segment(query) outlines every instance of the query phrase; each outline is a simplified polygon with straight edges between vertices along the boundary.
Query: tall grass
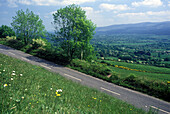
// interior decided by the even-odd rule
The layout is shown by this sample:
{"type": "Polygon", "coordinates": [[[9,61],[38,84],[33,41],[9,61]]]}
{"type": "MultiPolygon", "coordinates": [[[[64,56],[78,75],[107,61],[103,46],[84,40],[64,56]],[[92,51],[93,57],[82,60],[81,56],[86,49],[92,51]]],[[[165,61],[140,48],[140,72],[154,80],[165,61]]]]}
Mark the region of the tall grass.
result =
{"type": "Polygon", "coordinates": [[[0,54],[0,113],[4,114],[11,113],[58,113],[97,113],[95,114],[101,113],[105,114],[110,113],[115,114],[119,113],[132,114],[140,114],[147,113],[142,110],[135,107],[117,99],[93,89],[88,88],[81,85],[68,80],[61,76],[48,71],[41,67],[32,65],[22,61],[0,54]]]}

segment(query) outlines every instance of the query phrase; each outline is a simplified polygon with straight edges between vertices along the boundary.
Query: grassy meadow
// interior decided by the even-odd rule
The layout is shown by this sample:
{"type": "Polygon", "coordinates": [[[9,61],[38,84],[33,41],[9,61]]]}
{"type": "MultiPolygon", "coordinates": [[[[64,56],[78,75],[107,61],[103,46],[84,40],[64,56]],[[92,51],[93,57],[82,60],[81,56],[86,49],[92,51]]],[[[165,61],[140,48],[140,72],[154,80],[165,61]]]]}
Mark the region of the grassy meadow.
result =
{"type": "Polygon", "coordinates": [[[106,114],[109,113],[116,114],[120,113],[133,114],[142,114],[147,113],[142,110],[135,107],[96,90],[85,87],[77,83],[72,82],[57,74],[48,71],[41,67],[29,64],[20,60],[16,59],[0,54],[0,101],[1,99],[0,106],[0,114],[15,113],[58,113],[97,113],[95,114],[102,113],[106,114]]]}
{"type": "Polygon", "coordinates": [[[118,73],[120,75],[118,76],[124,77],[131,74],[135,74],[138,77],[143,78],[147,78],[149,80],[153,80],[162,81],[166,83],[168,82],[166,81],[170,81],[170,69],[168,68],[159,67],[147,65],[143,65],[130,63],[122,62],[107,60],[98,60],[98,62],[102,62],[103,64],[107,64],[113,71],[118,73]],[[117,67],[114,66],[119,66],[117,67]]]}

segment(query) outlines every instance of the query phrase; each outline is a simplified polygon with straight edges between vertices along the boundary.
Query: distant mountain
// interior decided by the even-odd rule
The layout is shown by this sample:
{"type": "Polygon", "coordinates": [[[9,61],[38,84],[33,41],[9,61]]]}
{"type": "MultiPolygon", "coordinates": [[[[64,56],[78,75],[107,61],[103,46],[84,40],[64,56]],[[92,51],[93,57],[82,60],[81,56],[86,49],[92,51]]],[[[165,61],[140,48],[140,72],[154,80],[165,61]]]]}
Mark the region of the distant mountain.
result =
{"type": "Polygon", "coordinates": [[[109,35],[114,34],[149,34],[164,35],[170,35],[170,21],[165,21],[167,22],[148,22],[142,23],[132,24],[128,24],[114,25],[103,27],[97,27],[96,30],[96,34],[105,34],[109,35]]]}

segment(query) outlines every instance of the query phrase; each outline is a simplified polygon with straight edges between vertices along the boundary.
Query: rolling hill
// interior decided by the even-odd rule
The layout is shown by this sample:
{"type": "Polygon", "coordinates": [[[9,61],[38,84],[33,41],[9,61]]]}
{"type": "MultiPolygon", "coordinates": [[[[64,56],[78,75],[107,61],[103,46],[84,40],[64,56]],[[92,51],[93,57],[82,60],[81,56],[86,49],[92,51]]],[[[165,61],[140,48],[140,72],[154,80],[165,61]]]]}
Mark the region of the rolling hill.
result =
{"type": "Polygon", "coordinates": [[[149,34],[164,35],[170,35],[170,21],[165,21],[167,22],[148,22],[133,24],[126,24],[114,25],[103,27],[97,27],[96,30],[96,34],[105,34],[109,35],[114,34],[149,34]]]}

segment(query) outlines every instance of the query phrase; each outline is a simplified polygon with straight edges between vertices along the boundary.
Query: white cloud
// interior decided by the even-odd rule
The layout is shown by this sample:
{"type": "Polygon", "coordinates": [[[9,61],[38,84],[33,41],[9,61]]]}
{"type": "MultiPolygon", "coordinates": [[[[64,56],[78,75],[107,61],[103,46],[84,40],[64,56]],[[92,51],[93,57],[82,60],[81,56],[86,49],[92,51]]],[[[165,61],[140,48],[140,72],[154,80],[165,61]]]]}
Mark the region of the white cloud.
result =
{"type": "MultiPolygon", "coordinates": [[[[134,13],[126,13],[118,14],[117,16],[121,17],[125,17],[129,16],[127,17],[134,16],[164,16],[170,15],[170,11],[163,11],[157,12],[147,11],[149,12],[146,12],[142,13],[144,12],[134,13]]],[[[170,17],[170,16],[169,16],[169,17],[170,17]]]]}
{"type": "Polygon", "coordinates": [[[132,23],[147,22],[157,22],[166,21],[170,20],[170,11],[166,10],[168,11],[162,11],[156,12],[150,11],[146,12],[132,13],[125,13],[119,14],[116,16],[114,17],[119,19],[118,22],[121,23],[132,23]]]}
{"type": "Polygon", "coordinates": [[[31,5],[31,1],[27,0],[18,0],[18,3],[27,5],[31,5]]]}
{"type": "Polygon", "coordinates": [[[141,2],[134,2],[133,1],[132,6],[138,7],[141,6],[145,6],[156,7],[164,5],[163,4],[161,0],[145,0],[141,2]]]}
{"type": "Polygon", "coordinates": [[[168,5],[170,8],[170,1],[168,1],[168,5]]]}
{"type": "Polygon", "coordinates": [[[112,4],[102,3],[102,5],[101,3],[99,7],[102,9],[107,10],[105,11],[117,10],[121,11],[122,10],[129,10],[130,9],[126,4],[124,5],[118,5],[112,4]]]}
{"type": "Polygon", "coordinates": [[[7,0],[8,3],[8,7],[18,7],[17,3],[16,5],[17,0],[7,0]]]}
{"type": "Polygon", "coordinates": [[[50,6],[63,5],[78,4],[78,5],[89,2],[94,2],[97,0],[61,0],[63,1],[59,0],[7,0],[9,4],[9,6],[13,6],[17,7],[18,5],[17,4],[31,5],[46,6],[50,6]]]}

